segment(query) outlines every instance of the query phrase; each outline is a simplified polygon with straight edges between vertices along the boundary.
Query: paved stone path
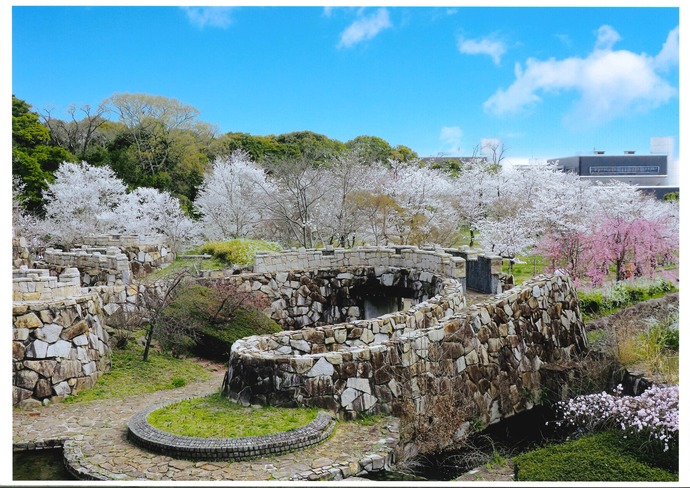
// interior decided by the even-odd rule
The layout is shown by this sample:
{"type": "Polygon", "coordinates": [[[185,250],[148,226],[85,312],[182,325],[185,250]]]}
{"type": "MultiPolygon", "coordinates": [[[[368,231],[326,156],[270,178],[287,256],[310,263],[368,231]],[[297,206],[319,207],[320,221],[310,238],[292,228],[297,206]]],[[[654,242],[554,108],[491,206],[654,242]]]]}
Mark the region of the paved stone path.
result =
{"type": "Polygon", "coordinates": [[[158,403],[211,394],[219,389],[223,378],[223,371],[214,371],[210,380],[192,384],[176,389],[129,397],[70,404],[62,403],[22,410],[15,409],[13,413],[13,441],[15,446],[30,447],[54,439],[64,440],[71,439],[76,452],[81,451],[81,464],[90,466],[97,472],[106,473],[113,479],[214,481],[219,480],[259,481],[264,480],[336,480],[357,475],[363,468],[382,469],[391,446],[398,442],[397,419],[391,418],[380,419],[371,426],[356,422],[338,423],[334,434],[324,443],[307,449],[278,456],[244,461],[190,461],[177,459],[140,449],[126,440],[127,422],[134,413],[158,403]]]}

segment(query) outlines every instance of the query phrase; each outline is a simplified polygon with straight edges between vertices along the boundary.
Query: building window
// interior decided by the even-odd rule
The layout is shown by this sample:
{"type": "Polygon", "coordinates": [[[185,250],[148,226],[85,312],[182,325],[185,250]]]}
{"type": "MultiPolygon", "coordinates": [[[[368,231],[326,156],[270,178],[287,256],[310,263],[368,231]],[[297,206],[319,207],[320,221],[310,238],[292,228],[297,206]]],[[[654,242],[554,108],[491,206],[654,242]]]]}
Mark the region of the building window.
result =
{"type": "Polygon", "coordinates": [[[660,166],[593,166],[589,168],[589,175],[621,175],[660,174],[660,166]]]}

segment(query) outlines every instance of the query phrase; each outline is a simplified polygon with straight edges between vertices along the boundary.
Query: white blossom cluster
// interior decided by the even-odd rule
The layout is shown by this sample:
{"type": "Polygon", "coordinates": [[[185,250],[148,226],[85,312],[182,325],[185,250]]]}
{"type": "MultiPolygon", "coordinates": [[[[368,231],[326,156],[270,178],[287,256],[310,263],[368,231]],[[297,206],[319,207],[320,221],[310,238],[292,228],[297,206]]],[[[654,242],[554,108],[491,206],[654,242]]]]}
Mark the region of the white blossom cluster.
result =
{"type": "Polygon", "coordinates": [[[564,419],[556,423],[560,425],[565,424],[581,427],[587,430],[611,427],[619,428],[626,433],[648,434],[650,440],[659,441],[667,452],[671,443],[678,443],[679,419],[679,389],[677,385],[671,386],[653,385],[638,396],[622,396],[622,385],[618,385],[613,395],[604,392],[576,397],[566,402],[559,402],[558,406],[562,413],[564,419]]]}

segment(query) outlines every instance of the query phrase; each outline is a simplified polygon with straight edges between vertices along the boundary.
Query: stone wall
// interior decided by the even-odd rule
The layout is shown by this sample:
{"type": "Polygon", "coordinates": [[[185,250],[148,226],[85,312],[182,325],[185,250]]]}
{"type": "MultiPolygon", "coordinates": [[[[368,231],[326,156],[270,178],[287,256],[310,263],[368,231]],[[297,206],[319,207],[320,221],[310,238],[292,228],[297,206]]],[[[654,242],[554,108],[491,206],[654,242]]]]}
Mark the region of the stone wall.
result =
{"type": "Polygon", "coordinates": [[[31,263],[31,255],[26,238],[22,236],[18,236],[14,235],[14,231],[13,229],[12,246],[12,250],[13,268],[19,268],[22,266],[29,266],[31,263]]]}
{"type": "Polygon", "coordinates": [[[126,255],[130,263],[130,267],[133,277],[140,278],[153,271],[158,268],[164,267],[175,260],[175,255],[171,250],[170,246],[161,240],[160,236],[152,235],[100,235],[87,237],[83,239],[83,243],[86,247],[95,248],[100,248],[117,247],[120,251],[126,255]]]}
{"type": "Polygon", "coordinates": [[[62,299],[81,294],[80,276],[79,271],[75,268],[66,268],[59,277],[51,276],[48,270],[44,269],[32,269],[22,265],[19,269],[13,269],[13,301],[46,301],[62,299]]]}
{"type": "Polygon", "coordinates": [[[95,250],[85,249],[77,249],[67,252],[57,249],[50,248],[46,249],[43,255],[43,261],[48,268],[61,272],[67,268],[78,268],[81,274],[81,282],[84,286],[126,284],[130,283],[130,266],[127,256],[114,246],[104,249],[95,250]]]}
{"type": "Polygon", "coordinates": [[[67,252],[58,249],[48,248],[43,255],[43,265],[58,272],[62,272],[66,267],[75,267],[79,269],[82,275],[82,286],[117,285],[127,285],[137,278],[142,278],[156,269],[164,267],[174,261],[175,257],[166,244],[160,241],[160,237],[152,236],[138,236],[104,235],[87,237],[83,238],[84,244],[67,252]]]}
{"type": "Polygon", "coordinates": [[[329,409],[346,418],[362,413],[392,413],[401,418],[402,458],[414,456],[418,440],[428,440],[418,445],[437,448],[470,433],[472,425],[486,425],[532,407],[540,393],[540,369],[543,364],[564,362],[584,351],[587,344],[574,286],[568,277],[543,275],[507,292],[448,315],[432,305],[426,311],[423,304],[396,318],[384,317],[370,323],[356,323],[242,339],[233,345],[228,369],[227,394],[244,402],[260,402],[278,405],[310,405],[329,409]],[[397,335],[381,334],[382,329],[394,331],[404,315],[406,327],[397,335]]]}
{"type": "Polygon", "coordinates": [[[55,397],[63,397],[91,387],[95,382],[110,366],[110,352],[107,333],[104,329],[100,297],[95,292],[59,299],[15,302],[13,306],[13,340],[12,344],[13,364],[13,405],[48,400],[55,397]]]}
{"type": "MultiPolygon", "coordinates": [[[[415,331],[438,325],[463,309],[465,305],[464,293],[459,283],[449,280],[440,294],[405,311],[385,315],[369,320],[362,320],[331,326],[324,326],[261,336],[252,336],[235,342],[232,347],[229,367],[227,391],[230,396],[246,403],[263,403],[286,406],[306,404],[345,413],[352,413],[370,410],[348,397],[352,392],[346,393],[343,405],[338,401],[344,389],[336,385],[337,380],[364,374],[365,380],[353,380],[361,386],[374,378],[389,378],[374,371],[380,362],[372,359],[386,353],[388,341],[402,338],[415,331]]],[[[358,402],[372,401],[371,393],[377,383],[366,388],[367,395],[361,396],[358,402]]],[[[383,407],[375,410],[390,412],[390,405],[383,407]]]]}
{"type": "MultiPolygon", "coordinates": [[[[458,280],[440,278],[427,272],[418,270],[381,267],[371,268],[360,267],[323,270],[298,271],[271,273],[255,273],[213,278],[200,278],[200,283],[221,279],[237,285],[238,290],[263,295],[268,305],[263,311],[284,329],[288,330],[364,319],[369,300],[376,297],[395,297],[406,300],[407,306],[424,301],[440,293],[449,285],[455,290],[463,290],[458,280]]],[[[131,285],[99,286],[89,288],[101,296],[107,320],[120,309],[136,304],[138,294],[146,287],[140,283],[131,285]]],[[[402,304],[395,311],[406,306],[402,304]]]]}
{"type": "Polygon", "coordinates": [[[466,262],[466,272],[467,278],[466,283],[467,289],[486,294],[496,294],[503,292],[500,276],[502,272],[502,260],[501,256],[481,254],[469,251],[459,251],[449,250],[449,251],[462,257],[466,262]]]}
{"type": "Polygon", "coordinates": [[[423,250],[413,246],[391,246],[389,247],[360,247],[352,249],[344,249],[340,248],[332,249],[309,250],[303,249],[279,252],[257,251],[253,267],[254,272],[268,272],[272,273],[296,270],[331,269],[354,267],[385,267],[412,268],[431,273],[438,276],[446,276],[462,282],[465,277],[465,260],[458,256],[454,256],[442,250],[423,250]]]}
{"type": "Polygon", "coordinates": [[[285,329],[299,329],[312,326],[364,319],[367,301],[377,296],[407,298],[410,304],[418,303],[436,295],[448,284],[462,288],[457,280],[446,281],[428,272],[415,269],[378,266],[380,267],[357,267],[240,275],[229,279],[240,284],[239,289],[265,294],[270,304],[265,312],[285,329]]]}

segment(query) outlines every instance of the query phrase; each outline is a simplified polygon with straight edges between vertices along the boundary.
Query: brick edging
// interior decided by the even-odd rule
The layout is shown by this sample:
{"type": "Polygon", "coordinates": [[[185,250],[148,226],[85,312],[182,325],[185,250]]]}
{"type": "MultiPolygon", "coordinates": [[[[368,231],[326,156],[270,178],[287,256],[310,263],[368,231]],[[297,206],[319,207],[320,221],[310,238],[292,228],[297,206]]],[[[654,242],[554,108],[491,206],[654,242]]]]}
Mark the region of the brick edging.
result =
{"type": "Polygon", "coordinates": [[[293,430],[260,436],[233,438],[205,438],[181,436],[165,432],[152,426],[146,418],[152,412],[171,403],[152,406],[133,415],[128,422],[127,438],[136,444],[152,451],[176,458],[202,460],[244,460],[264,456],[272,456],[308,447],[326,440],[331,434],[335,426],[335,418],[330,414],[321,410],[315,419],[306,425],[293,430]]]}

